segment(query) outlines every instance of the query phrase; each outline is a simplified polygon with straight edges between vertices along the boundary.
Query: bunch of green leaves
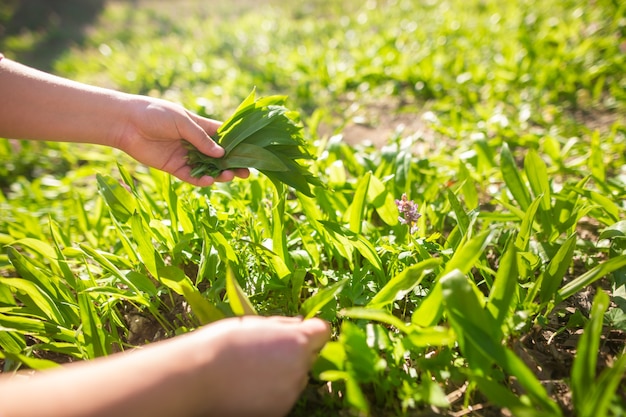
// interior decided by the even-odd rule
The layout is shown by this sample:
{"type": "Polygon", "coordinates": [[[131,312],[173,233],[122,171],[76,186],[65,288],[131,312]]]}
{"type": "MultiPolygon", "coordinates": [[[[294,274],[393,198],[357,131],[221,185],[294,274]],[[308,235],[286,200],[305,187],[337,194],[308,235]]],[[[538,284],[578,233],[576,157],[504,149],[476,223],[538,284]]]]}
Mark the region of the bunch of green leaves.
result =
{"type": "Polygon", "coordinates": [[[205,155],[189,143],[188,163],[193,167],[191,175],[197,177],[208,175],[216,178],[222,171],[237,168],[254,168],[266,175],[275,183],[285,183],[308,196],[313,196],[309,185],[320,186],[319,180],[297,161],[304,159],[313,159],[312,155],[306,150],[301,127],[297,122],[297,114],[287,109],[284,105],[286,97],[276,95],[256,99],[254,89],[247,98],[241,103],[232,116],[227,119],[217,131],[216,142],[225,149],[224,157],[216,158],[205,155]]]}

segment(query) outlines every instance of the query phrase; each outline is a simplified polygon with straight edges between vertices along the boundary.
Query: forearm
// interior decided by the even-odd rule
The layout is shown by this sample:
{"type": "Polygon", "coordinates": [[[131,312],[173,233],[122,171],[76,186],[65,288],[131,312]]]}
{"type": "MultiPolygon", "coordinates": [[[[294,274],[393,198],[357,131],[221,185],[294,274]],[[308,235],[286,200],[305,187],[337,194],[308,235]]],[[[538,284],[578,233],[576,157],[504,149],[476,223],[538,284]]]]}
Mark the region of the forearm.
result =
{"type": "Polygon", "coordinates": [[[190,343],[179,339],[159,343],[147,347],[142,351],[133,352],[87,362],[76,363],[29,377],[0,378],[0,416],[5,417],[32,417],[36,416],[59,417],[93,417],[104,416],[130,417],[146,415],[157,417],[193,415],[203,407],[205,387],[196,381],[198,368],[211,361],[209,351],[200,356],[195,355],[190,343]]]}
{"type": "Polygon", "coordinates": [[[0,107],[0,136],[9,138],[81,142],[115,146],[122,127],[121,121],[128,117],[125,111],[130,101],[138,98],[112,90],[95,87],[75,82],[30,68],[5,58],[0,61],[0,99],[3,103],[0,107]]]}

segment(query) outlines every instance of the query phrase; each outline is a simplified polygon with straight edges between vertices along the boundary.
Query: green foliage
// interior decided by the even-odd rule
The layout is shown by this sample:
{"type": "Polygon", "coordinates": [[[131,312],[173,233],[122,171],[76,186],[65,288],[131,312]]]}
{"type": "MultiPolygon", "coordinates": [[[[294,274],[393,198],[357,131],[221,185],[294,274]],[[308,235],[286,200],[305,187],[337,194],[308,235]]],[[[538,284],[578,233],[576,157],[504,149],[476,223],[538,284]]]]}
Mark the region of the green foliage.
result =
{"type": "Polygon", "coordinates": [[[601,0],[592,6],[574,1],[401,1],[303,2],[217,16],[198,3],[193,12],[173,20],[166,12],[111,3],[85,41],[53,63],[56,71],[71,78],[178,101],[201,114],[223,120],[254,88],[264,96],[287,95],[302,123],[302,138],[313,158],[309,169],[325,187],[286,189],[279,180],[253,172],[251,177],[201,190],[135,163],[116,151],[95,147],[0,140],[0,212],[0,352],[5,370],[49,367],[58,356],[89,359],[184,332],[220,318],[243,314],[319,316],[332,322],[336,337],[322,351],[313,374],[328,389],[323,400],[294,415],[313,415],[317,408],[350,415],[411,415],[427,410],[464,413],[474,404],[519,415],[622,415],[625,410],[623,380],[626,363],[623,340],[612,349],[612,364],[599,361],[603,324],[623,338],[626,303],[626,130],[623,115],[626,110],[625,5],[601,0]],[[572,394],[573,404],[560,402],[547,391],[539,367],[524,354],[525,342],[543,331],[555,333],[550,349],[558,349],[558,336],[583,330],[570,373],[555,377],[572,394]],[[355,146],[344,141],[357,119],[377,128],[355,146]],[[395,203],[404,194],[420,214],[408,225],[395,203]],[[583,295],[593,287],[598,292],[592,308],[586,312],[583,295]],[[395,117],[405,122],[404,128],[389,125],[395,117]]]}

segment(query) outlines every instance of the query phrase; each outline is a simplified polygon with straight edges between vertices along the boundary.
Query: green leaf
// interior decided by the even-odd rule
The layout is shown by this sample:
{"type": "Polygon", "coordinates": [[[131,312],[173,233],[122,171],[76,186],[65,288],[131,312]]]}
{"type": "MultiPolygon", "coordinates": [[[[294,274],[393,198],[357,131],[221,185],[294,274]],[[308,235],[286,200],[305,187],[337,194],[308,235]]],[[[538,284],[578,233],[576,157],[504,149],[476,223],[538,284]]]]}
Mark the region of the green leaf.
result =
{"type": "Polygon", "coordinates": [[[222,169],[249,168],[254,168],[261,171],[288,171],[289,169],[276,154],[265,148],[256,145],[245,143],[241,143],[229,153],[229,155],[223,159],[222,169]]]}
{"type": "Polygon", "coordinates": [[[463,240],[463,241],[457,249],[450,260],[445,264],[445,268],[442,275],[457,269],[464,273],[468,273],[472,269],[483,254],[486,247],[492,234],[492,231],[486,230],[468,240],[467,235],[463,240]]]}
{"type": "Polygon", "coordinates": [[[517,292],[518,279],[517,252],[516,246],[509,240],[504,253],[500,259],[498,271],[489,295],[488,307],[492,315],[495,319],[496,325],[501,328],[510,312],[517,292]]]}
{"type": "Polygon", "coordinates": [[[538,282],[541,284],[540,289],[540,302],[546,302],[555,297],[561,285],[563,279],[571,264],[576,246],[577,234],[572,234],[561,246],[539,278],[538,282]]]}
{"type": "Polygon", "coordinates": [[[228,266],[226,276],[226,290],[230,306],[233,312],[237,316],[252,315],[256,315],[258,314],[249,300],[238,283],[235,277],[231,267],[228,266]]]}
{"type": "Polygon", "coordinates": [[[319,289],[317,293],[303,302],[300,308],[300,312],[306,319],[314,317],[322,308],[336,297],[342,290],[345,285],[349,280],[346,278],[331,285],[323,289],[319,289]]]}
{"type": "Polygon", "coordinates": [[[387,191],[383,182],[374,175],[371,175],[367,194],[367,198],[375,208],[382,221],[390,226],[394,226],[398,224],[399,212],[393,196],[390,192],[387,191]]]}
{"type": "Polygon", "coordinates": [[[501,170],[503,178],[509,190],[521,208],[525,211],[527,210],[530,204],[530,195],[528,190],[522,179],[512,154],[506,141],[502,146],[501,153],[501,170]]]}
{"type": "Polygon", "coordinates": [[[611,225],[602,230],[598,238],[600,240],[604,239],[625,238],[626,236],[626,220],[622,220],[611,225]]]}
{"type": "Polygon", "coordinates": [[[448,200],[455,214],[457,221],[458,226],[462,236],[465,236],[468,232],[470,222],[469,218],[467,214],[463,209],[461,205],[453,191],[449,188],[446,189],[447,192],[448,200]]]}
{"type": "Polygon", "coordinates": [[[25,365],[29,368],[35,370],[45,370],[55,368],[61,365],[50,360],[30,357],[22,354],[16,353],[4,352],[0,351],[0,359],[9,359],[15,362],[21,363],[25,365]]]}
{"type": "Polygon", "coordinates": [[[67,320],[57,305],[55,301],[48,293],[35,283],[21,278],[0,278],[0,285],[5,285],[25,296],[20,298],[23,302],[37,309],[43,313],[45,317],[54,322],[63,325],[67,325],[67,320]]]}
{"type": "Polygon", "coordinates": [[[352,201],[346,213],[349,224],[349,229],[353,232],[358,234],[361,233],[362,225],[365,211],[367,192],[370,183],[371,171],[368,171],[364,176],[359,179],[356,186],[356,190],[352,201]]]}
{"type": "Polygon", "coordinates": [[[473,371],[482,376],[488,376],[491,372],[493,365],[497,365],[510,375],[515,376],[517,381],[525,390],[536,406],[540,407],[547,411],[560,415],[560,411],[558,407],[548,395],[538,379],[519,357],[501,344],[499,333],[496,329],[496,322],[486,311],[477,295],[479,293],[471,281],[458,271],[454,271],[441,278],[442,292],[446,311],[451,324],[459,338],[459,345],[473,371]]]}
{"type": "Polygon", "coordinates": [[[105,332],[99,315],[95,307],[94,302],[86,291],[79,291],[77,296],[81,322],[81,328],[84,342],[81,348],[87,352],[87,358],[92,359],[108,355],[111,347],[105,332]]]}
{"type": "Polygon", "coordinates": [[[377,293],[368,304],[369,307],[381,307],[393,302],[411,290],[420,283],[423,277],[441,264],[441,259],[435,258],[430,258],[410,266],[389,280],[377,293]]]}
{"type": "Polygon", "coordinates": [[[609,296],[600,289],[598,289],[592,305],[589,321],[585,326],[583,334],[578,342],[576,354],[572,367],[571,376],[571,380],[572,398],[576,409],[581,417],[600,415],[605,414],[595,414],[599,411],[594,408],[588,408],[588,398],[593,391],[596,384],[596,368],[603,322],[603,316],[609,305],[609,296]],[[581,412],[586,409],[586,413],[581,412]]]}
{"type": "Polygon", "coordinates": [[[204,298],[200,292],[192,283],[182,270],[173,266],[167,266],[159,269],[159,274],[161,282],[176,293],[183,296],[189,304],[193,312],[202,324],[207,324],[218,320],[225,317],[218,308],[214,306],[204,298]]]}
{"type": "Polygon", "coordinates": [[[126,223],[127,221],[137,209],[137,204],[131,193],[124,188],[118,181],[107,175],[96,174],[96,177],[100,194],[102,195],[113,216],[122,223],[126,223]]]}
{"type": "Polygon", "coordinates": [[[541,208],[545,211],[549,211],[551,208],[551,192],[548,177],[546,165],[539,155],[537,151],[531,148],[528,152],[525,158],[524,165],[525,172],[529,182],[530,187],[536,199],[541,197],[541,208]]]}
{"type": "Polygon", "coordinates": [[[158,269],[164,266],[163,260],[156,249],[151,237],[150,229],[145,224],[142,218],[139,214],[135,213],[130,218],[131,227],[133,238],[137,244],[137,251],[145,267],[153,277],[158,278],[158,269]]]}
{"type": "Polygon", "coordinates": [[[533,222],[535,218],[538,208],[541,202],[542,196],[535,198],[526,210],[520,226],[520,230],[517,236],[515,244],[520,251],[527,251],[532,229],[533,222]]]}
{"type": "Polygon", "coordinates": [[[557,293],[557,302],[564,300],[580,290],[612,272],[620,269],[626,267],[626,255],[622,255],[608,260],[600,264],[564,285],[557,293]]]}

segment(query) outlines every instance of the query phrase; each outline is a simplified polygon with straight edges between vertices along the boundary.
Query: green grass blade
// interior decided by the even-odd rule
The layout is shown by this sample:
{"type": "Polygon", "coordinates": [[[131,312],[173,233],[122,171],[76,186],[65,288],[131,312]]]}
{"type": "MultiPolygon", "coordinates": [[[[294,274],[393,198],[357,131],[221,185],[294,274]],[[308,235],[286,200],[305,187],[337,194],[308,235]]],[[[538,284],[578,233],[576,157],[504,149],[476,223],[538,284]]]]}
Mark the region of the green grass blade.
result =
{"type": "Polygon", "coordinates": [[[512,154],[507,143],[503,143],[500,156],[501,162],[501,173],[506,184],[513,197],[518,203],[522,210],[526,211],[530,204],[530,194],[521,176],[512,154]]]}
{"type": "Polygon", "coordinates": [[[99,190],[112,214],[116,219],[122,223],[126,223],[127,221],[137,209],[137,204],[131,193],[126,190],[118,181],[107,175],[96,174],[96,176],[99,190]]]}
{"type": "Polygon", "coordinates": [[[77,294],[81,323],[81,328],[83,339],[83,344],[80,349],[87,353],[87,359],[93,359],[98,357],[107,356],[110,352],[111,346],[105,333],[102,322],[98,313],[95,308],[94,301],[87,292],[83,289],[77,294]]]}
{"type": "Polygon", "coordinates": [[[314,317],[320,310],[337,296],[341,292],[348,281],[348,279],[344,279],[325,288],[318,290],[318,292],[303,302],[300,308],[300,312],[306,319],[314,317]]]}
{"type": "MultiPolygon", "coordinates": [[[[597,358],[600,346],[600,340],[602,329],[604,314],[610,304],[609,296],[600,289],[598,289],[593,302],[588,323],[586,324],[582,335],[578,343],[575,359],[572,365],[571,376],[571,383],[572,397],[575,408],[578,412],[582,412],[586,407],[590,395],[595,387],[597,358]]],[[[582,417],[591,417],[597,415],[595,409],[587,409],[593,414],[578,414],[582,417]]]]}
{"type": "Polygon", "coordinates": [[[369,170],[364,176],[359,179],[356,186],[356,190],[352,201],[346,213],[349,224],[349,230],[360,235],[365,213],[366,199],[372,173],[369,170]]]}
{"type": "Polygon", "coordinates": [[[258,314],[237,281],[231,267],[228,267],[226,275],[226,291],[231,309],[236,316],[252,315],[256,315],[258,314]]]}
{"type": "Polygon", "coordinates": [[[570,266],[575,252],[577,235],[573,233],[559,248],[557,252],[551,259],[549,264],[542,274],[539,280],[540,284],[539,294],[541,303],[546,302],[555,297],[561,286],[562,281],[570,266]]]}
{"type": "Polygon", "coordinates": [[[184,296],[189,305],[201,324],[207,324],[225,318],[219,309],[206,300],[183,271],[176,267],[172,266],[167,266],[159,269],[159,275],[162,283],[169,288],[178,294],[184,296]]]}
{"type": "Polygon", "coordinates": [[[498,271],[489,295],[488,306],[489,310],[495,319],[496,325],[501,328],[513,306],[517,292],[518,279],[517,248],[510,239],[500,260],[498,271]]]}
{"type": "Polygon", "coordinates": [[[133,238],[137,244],[137,252],[146,269],[153,277],[158,278],[158,269],[164,266],[164,262],[161,256],[156,249],[151,237],[149,230],[150,230],[144,223],[142,218],[139,214],[135,213],[130,218],[131,227],[133,238]]]}
{"type": "Polygon", "coordinates": [[[29,368],[35,370],[44,370],[56,368],[60,365],[51,360],[30,357],[22,354],[6,352],[0,352],[0,359],[8,359],[25,365],[29,368]]]}
{"type": "Polygon", "coordinates": [[[551,207],[551,193],[545,161],[543,161],[537,151],[531,148],[526,155],[524,163],[524,169],[529,182],[529,184],[535,198],[541,197],[541,208],[545,211],[549,211],[551,207]]]}
{"type": "Polygon", "coordinates": [[[557,294],[557,302],[564,300],[592,283],[616,270],[626,267],[626,255],[622,255],[608,260],[590,270],[569,282],[560,289],[557,294]]]}
{"type": "Polygon", "coordinates": [[[467,214],[462,207],[457,197],[451,189],[446,188],[448,200],[455,214],[458,226],[462,236],[465,236],[468,232],[470,224],[469,218],[467,214]]]}
{"type": "Polygon", "coordinates": [[[547,393],[537,378],[521,359],[510,350],[502,345],[499,335],[495,332],[496,328],[495,320],[487,313],[477,295],[480,293],[465,276],[458,271],[454,271],[441,278],[442,292],[446,311],[451,324],[459,338],[459,344],[472,369],[480,375],[489,375],[493,365],[501,366],[504,371],[515,377],[535,404],[547,411],[560,415],[560,410],[547,393]]]}
{"type": "Polygon", "coordinates": [[[529,206],[526,210],[520,226],[520,230],[517,236],[515,244],[520,251],[524,251],[528,250],[528,245],[530,241],[532,230],[533,223],[537,212],[537,210],[541,203],[542,197],[540,196],[535,199],[529,206]]]}
{"type": "Polygon", "coordinates": [[[626,354],[622,353],[618,359],[613,363],[611,367],[604,370],[600,375],[594,385],[590,395],[587,396],[587,401],[583,405],[580,416],[600,416],[607,415],[610,406],[612,405],[616,392],[626,373],[626,354]]]}
{"type": "Polygon", "coordinates": [[[399,212],[393,196],[390,192],[387,191],[383,182],[374,175],[370,175],[370,181],[367,193],[367,198],[375,208],[382,221],[390,226],[394,226],[398,224],[399,212]]]}
{"type": "Polygon", "coordinates": [[[398,298],[402,297],[420,283],[423,277],[441,264],[441,259],[431,258],[410,266],[389,280],[375,295],[368,304],[368,307],[375,308],[381,308],[393,302],[398,298]]]}
{"type": "Polygon", "coordinates": [[[464,273],[468,273],[472,269],[483,254],[486,247],[492,235],[492,231],[487,230],[482,232],[468,240],[466,236],[449,261],[445,264],[445,268],[442,274],[443,275],[457,269],[464,273]]]}

